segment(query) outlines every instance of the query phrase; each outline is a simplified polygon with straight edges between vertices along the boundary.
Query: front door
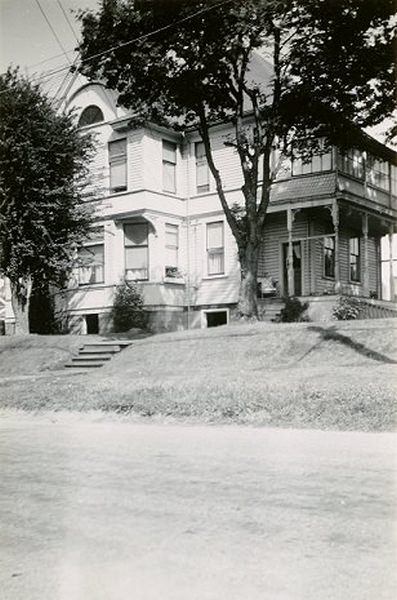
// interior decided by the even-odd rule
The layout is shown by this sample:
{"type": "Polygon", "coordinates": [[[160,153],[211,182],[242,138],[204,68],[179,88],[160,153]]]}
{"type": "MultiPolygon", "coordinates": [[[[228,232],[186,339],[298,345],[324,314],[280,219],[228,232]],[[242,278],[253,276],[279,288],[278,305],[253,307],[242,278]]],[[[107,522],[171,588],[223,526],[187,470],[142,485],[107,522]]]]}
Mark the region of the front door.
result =
{"type": "MultiPolygon", "coordinates": [[[[301,242],[293,242],[292,246],[293,254],[294,282],[294,296],[302,296],[302,249],[301,242]]],[[[283,243],[283,284],[284,294],[287,295],[288,291],[288,243],[283,243]]]]}

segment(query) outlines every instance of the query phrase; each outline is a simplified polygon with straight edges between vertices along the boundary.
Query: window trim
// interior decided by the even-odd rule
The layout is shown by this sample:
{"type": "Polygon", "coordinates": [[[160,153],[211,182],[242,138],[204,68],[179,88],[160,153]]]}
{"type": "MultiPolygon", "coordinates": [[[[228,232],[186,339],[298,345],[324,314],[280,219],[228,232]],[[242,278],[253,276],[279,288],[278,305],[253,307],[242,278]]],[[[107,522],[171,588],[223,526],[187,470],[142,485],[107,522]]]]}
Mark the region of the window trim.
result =
{"type": "Polygon", "coordinates": [[[78,121],[78,127],[81,128],[90,127],[104,122],[105,119],[104,116],[103,110],[96,104],[88,104],[81,112],[78,121]],[[97,109],[97,113],[99,111],[101,117],[99,120],[95,120],[90,122],[83,125],[82,126],[81,121],[83,117],[90,109],[97,109]]]}
{"type": "Polygon", "coordinates": [[[167,222],[165,224],[165,246],[166,252],[164,268],[164,275],[165,279],[173,280],[176,279],[181,279],[182,277],[179,270],[179,251],[180,231],[179,224],[167,222]],[[167,235],[167,231],[168,227],[175,228],[176,236],[176,246],[167,243],[168,240],[167,235]],[[167,249],[171,249],[176,251],[176,265],[167,265],[167,249]],[[174,269],[174,275],[167,274],[167,269],[174,269]]]}
{"type": "Polygon", "coordinates": [[[78,287],[83,287],[96,285],[100,285],[105,283],[105,247],[104,240],[100,240],[93,242],[84,244],[79,250],[88,250],[95,247],[102,247],[102,254],[103,260],[101,265],[90,265],[86,267],[82,265],[78,265],[78,287]],[[91,269],[97,266],[102,266],[102,276],[101,280],[95,281],[82,282],[80,279],[81,277],[81,269],[84,268],[91,269]]]}
{"type": "Polygon", "coordinates": [[[177,158],[178,146],[176,142],[163,138],[162,141],[162,191],[166,193],[173,194],[177,194],[177,166],[178,162],[177,158]],[[165,172],[164,165],[172,165],[173,169],[173,189],[167,189],[165,185],[165,178],[164,176],[165,172]],[[164,149],[166,144],[173,145],[175,149],[174,148],[175,156],[175,162],[169,160],[164,157],[164,149]]]}
{"type": "Polygon", "coordinates": [[[359,236],[349,237],[349,282],[356,284],[361,283],[361,240],[359,236]],[[352,279],[352,257],[355,257],[357,261],[357,279],[352,279]],[[352,246],[351,242],[357,239],[358,249],[358,254],[352,252],[352,246]]]}
{"type": "MultiPolygon", "coordinates": [[[[205,221],[205,234],[204,238],[205,246],[205,278],[217,278],[226,276],[226,264],[225,235],[225,221],[222,219],[214,221],[205,221]],[[208,230],[209,226],[216,224],[222,224],[222,236],[223,246],[221,247],[214,248],[215,251],[219,248],[222,248],[223,252],[223,260],[222,264],[223,268],[222,272],[212,273],[209,272],[209,260],[208,235],[208,230]]],[[[217,252],[213,252],[214,255],[217,252]]]]}
{"type": "Polygon", "coordinates": [[[194,147],[195,169],[195,186],[197,195],[208,194],[211,190],[211,185],[210,172],[208,162],[204,151],[204,157],[199,158],[197,155],[197,150],[200,145],[204,146],[204,142],[201,140],[197,140],[199,141],[194,142],[194,147]],[[207,176],[208,182],[202,185],[198,185],[198,166],[206,167],[207,176]],[[203,161],[201,165],[199,165],[199,161],[203,161]],[[198,189],[205,187],[207,189],[198,189]]]}
{"type": "Polygon", "coordinates": [[[114,194],[124,192],[128,190],[128,148],[127,137],[123,137],[118,139],[112,140],[108,142],[108,154],[109,176],[109,190],[111,194],[114,194]],[[125,168],[125,185],[117,186],[112,188],[112,177],[111,170],[113,164],[123,164],[125,168]],[[110,148],[112,144],[117,143],[122,141],[126,142],[125,143],[125,151],[121,153],[111,156],[110,148]]]}
{"type": "Polygon", "coordinates": [[[335,237],[330,235],[325,235],[323,239],[324,239],[324,241],[322,251],[322,261],[323,265],[322,270],[324,280],[325,279],[331,280],[335,280],[335,237]],[[333,270],[333,275],[330,275],[326,274],[326,249],[328,249],[332,251],[333,261],[332,260],[333,270]],[[327,248],[326,245],[326,240],[332,240],[333,244],[333,248],[327,248]]]}
{"type": "Polygon", "coordinates": [[[123,232],[124,240],[123,238],[124,256],[124,276],[126,280],[131,281],[137,281],[141,282],[150,281],[149,241],[149,223],[146,221],[138,221],[134,222],[127,222],[123,224],[123,232]],[[129,279],[127,275],[127,270],[126,263],[127,265],[126,256],[126,248],[146,248],[146,258],[147,268],[146,266],[147,278],[129,279]],[[146,238],[146,244],[132,244],[126,245],[125,227],[133,225],[145,225],[147,233],[146,238]]]}
{"type": "Polygon", "coordinates": [[[202,309],[201,312],[201,328],[208,328],[206,315],[209,313],[224,312],[226,312],[226,325],[230,325],[230,310],[229,306],[224,308],[220,308],[202,309]]]}

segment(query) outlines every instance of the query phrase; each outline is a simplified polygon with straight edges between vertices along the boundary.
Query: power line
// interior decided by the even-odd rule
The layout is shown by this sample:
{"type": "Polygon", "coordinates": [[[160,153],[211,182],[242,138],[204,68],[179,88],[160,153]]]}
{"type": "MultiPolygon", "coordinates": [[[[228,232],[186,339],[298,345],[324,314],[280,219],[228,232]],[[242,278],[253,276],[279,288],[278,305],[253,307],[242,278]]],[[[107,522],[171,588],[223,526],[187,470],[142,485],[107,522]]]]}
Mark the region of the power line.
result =
{"type": "MultiPolygon", "coordinates": [[[[97,58],[108,54],[114,51],[127,46],[133,43],[138,42],[158,34],[175,26],[188,21],[202,14],[221,6],[231,3],[234,0],[227,0],[222,2],[218,2],[209,7],[200,10],[193,14],[148,33],[108,49],[102,52],[89,56],[86,58],[81,60],[81,63],[85,63],[97,58]]],[[[70,69],[71,65],[69,58],[66,57],[69,64],[45,73],[39,77],[31,79],[34,83],[38,83],[54,76],[60,73],[70,69]]],[[[0,95],[7,92],[9,90],[0,91],[0,95]]],[[[36,0],[37,4],[40,0],[36,0]]]]}
{"type": "Polygon", "coordinates": [[[39,0],[35,0],[37,5],[39,8],[43,16],[54,36],[58,44],[66,58],[69,62],[70,64],[70,62],[65,49],[50,21],[41,5],[39,0]]]}
{"type": "Polygon", "coordinates": [[[61,10],[69,26],[69,27],[73,34],[77,42],[79,42],[77,34],[70,20],[68,15],[63,6],[61,0],[57,0],[57,3],[61,10]]]}

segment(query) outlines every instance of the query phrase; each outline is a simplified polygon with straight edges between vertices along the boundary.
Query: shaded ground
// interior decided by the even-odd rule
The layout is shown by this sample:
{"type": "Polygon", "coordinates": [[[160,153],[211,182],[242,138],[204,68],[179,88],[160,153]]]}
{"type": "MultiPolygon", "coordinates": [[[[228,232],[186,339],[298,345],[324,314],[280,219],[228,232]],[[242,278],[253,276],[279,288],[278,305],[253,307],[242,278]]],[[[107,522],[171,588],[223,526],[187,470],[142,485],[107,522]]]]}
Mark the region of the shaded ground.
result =
{"type": "Polygon", "coordinates": [[[2,456],[0,598],[10,600],[159,600],[204,600],[208,599],[253,600],[391,600],[397,597],[397,581],[395,569],[396,533],[395,438],[394,434],[334,433],[243,428],[139,426],[126,423],[75,422],[64,417],[58,422],[23,416],[18,420],[4,418],[0,426],[0,452],[2,456]]]}

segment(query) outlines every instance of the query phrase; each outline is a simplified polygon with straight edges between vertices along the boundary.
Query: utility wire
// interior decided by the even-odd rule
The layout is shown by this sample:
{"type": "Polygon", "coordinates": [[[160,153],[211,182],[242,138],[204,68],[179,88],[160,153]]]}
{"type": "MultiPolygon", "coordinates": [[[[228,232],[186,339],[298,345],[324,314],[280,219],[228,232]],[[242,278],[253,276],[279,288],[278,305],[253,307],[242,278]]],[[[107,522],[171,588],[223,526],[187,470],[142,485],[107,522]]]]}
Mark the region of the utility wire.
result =
{"type": "MultiPolygon", "coordinates": [[[[81,60],[81,63],[85,63],[97,58],[108,54],[120,48],[125,47],[133,43],[141,41],[173,27],[181,23],[186,22],[200,15],[220,6],[226,5],[234,0],[227,0],[223,2],[218,2],[209,7],[200,10],[193,14],[148,33],[108,49],[102,52],[89,56],[86,58],[81,60]]],[[[70,69],[71,65],[69,58],[67,58],[69,64],[45,73],[39,77],[31,79],[34,83],[38,83],[53,76],[70,69]]],[[[0,91],[0,95],[7,92],[9,90],[0,91]]],[[[36,0],[37,4],[40,0],[36,0]]]]}
{"type": "Polygon", "coordinates": [[[61,0],[57,0],[57,3],[61,10],[69,26],[69,27],[73,34],[77,42],[79,42],[78,36],[70,20],[68,15],[63,6],[61,0]]]}
{"type": "Polygon", "coordinates": [[[43,16],[54,36],[56,40],[64,55],[70,64],[70,61],[67,55],[67,53],[64,47],[50,21],[41,5],[39,0],[35,0],[37,5],[39,8],[43,16]]]}

